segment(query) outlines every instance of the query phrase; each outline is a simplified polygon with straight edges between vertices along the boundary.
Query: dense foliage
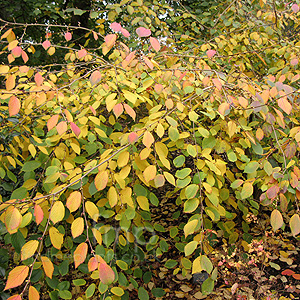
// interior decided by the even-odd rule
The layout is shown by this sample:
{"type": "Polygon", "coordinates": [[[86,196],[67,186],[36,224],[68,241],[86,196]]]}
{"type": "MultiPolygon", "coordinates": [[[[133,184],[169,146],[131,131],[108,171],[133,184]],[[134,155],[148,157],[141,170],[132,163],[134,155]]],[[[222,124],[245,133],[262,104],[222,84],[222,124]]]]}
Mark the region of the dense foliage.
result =
{"type": "Polygon", "coordinates": [[[89,9],[62,7],[58,14],[88,15],[89,24],[60,23],[51,15],[47,22],[1,20],[0,74],[3,81],[0,92],[0,191],[1,195],[0,216],[2,299],[19,300],[23,297],[31,300],[51,298],[56,299],[141,299],[170,298],[170,290],[153,280],[152,264],[158,263],[171,273],[186,277],[203,272],[205,276],[198,299],[212,292],[218,277],[217,255],[214,250],[217,240],[230,244],[241,243],[247,257],[254,243],[249,224],[266,213],[270,216],[269,222],[260,234],[271,226],[274,232],[283,230],[295,237],[300,233],[299,201],[300,195],[299,143],[300,137],[298,81],[300,77],[298,65],[300,44],[293,34],[299,21],[298,4],[264,0],[256,1],[212,1],[184,2],[180,4],[123,0],[119,3],[109,3],[105,9],[92,2],[89,9]],[[174,208],[168,218],[164,216],[169,204],[174,208]],[[173,258],[167,255],[172,250],[175,254],[173,258]]]}

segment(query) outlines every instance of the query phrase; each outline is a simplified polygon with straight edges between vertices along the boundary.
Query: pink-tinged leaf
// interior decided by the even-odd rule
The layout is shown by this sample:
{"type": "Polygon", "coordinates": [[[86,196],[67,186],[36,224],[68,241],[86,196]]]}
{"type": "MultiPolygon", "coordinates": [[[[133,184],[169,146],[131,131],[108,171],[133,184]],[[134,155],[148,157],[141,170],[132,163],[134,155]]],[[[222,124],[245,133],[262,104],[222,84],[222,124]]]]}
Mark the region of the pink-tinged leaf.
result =
{"type": "Polygon", "coordinates": [[[104,37],[105,41],[107,47],[110,48],[113,46],[114,46],[115,42],[116,42],[117,36],[116,34],[110,34],[104,37]]]}
{"type": "Polygon", "coordinates": [[[291,231],[293,235],[294,236],[298,235],[300,232],[300,218],[298,214],[294,214],[291,218],[289,222],[290,227],[291,229],[291,231]]]}
{"type": "Polygon", "coordinates": [[[123,107],[122,103],[120,103],[116,104],[113,108],[113,111],[117,119],[121,114],[122,114],[124,110],[123,107]]]}
{"type": "Polygon", "coordinates": [[[120,32],[122,28],[122,27],[119,23],[115,22],[113,22],[110,26],[111,29],[115,32],[120,32]]]}
{"type": "Polygon", "coordinates": [[[297,4],[293,4],[291,8],[294,13],[297,13],[299,10],[299,6],[297,4]]]}
{"type": "Polygon", "coordinates": [[[89,260],[88,265],[88,270],[91,272],[97,269],[98,267],[98,259],[95,257],[93,257],[89,260]]]}
{"type": "MultiPolygon", "coordinates": [[[[18,295],[14,295],[8,298],[7,300],[22,300],[21,296],[17,294],[18,295]]],[[[29,300],[31,300],[30,298],[29,300]]]]}
{"type": "Polygon", "coordinates": [[[18,46],[13,49],[12,50],[12,55],[16,58],[21,56],[22,52],[22,48],[19,46],[18,46]]]}
{"type": "Polygon", "coordinates": [[[129,38],[130,37],[130,33],[128,32],[129,31],[124,28],[123,29],[122,27],[121,32],[125,38],[129,38]]]}
{"type": "Polygon", "coordinates": [[[164,88],[162,84],[155,84],[154,89],[157,94],[161,94],[162,93],[164,88]]]}
{"type": "Polygon", "coordinates": [[[290,62],[291,65],[293,66],[297,65],[299,61],[298,62],[298,58],[293,58],[290,62]]]}
{"type": "Polygon", "coordinates": [[[270,219],[270,222],[274,232],[275,232],[280,228],[283,226],[283,219],[282,215],[279,210],[276,209],[272,211],[270,219]]]}
{"type": "Polygon", "coordinates": [[[280,189],[279,188],[277,185],[273,185],[275,186],[271,186],[267,191],[266,194],[269,199],[274,199],[278,194],[280,189]]]}
{"type": "Polygon", "coordinates": [[[186,71],[180,75],[178,79],[178,82],[180,82],[184,77],[187,73],[187,71],[186,71]]]}
{"type": "Polygon", "coordinates": [[[15,59],[12,54],[9,54],[7,57],[9,63],[13,63],[11,62],[15,61],[15,59]]]}
{"type": "Polygon", "coordinates": [[[100,81],[102,77],[102,75],[99,70],[97,70],[93,72],[90,77],[90,81],[92,86],[100,82],[100,81]]]}
{"type": "Polygon", "coordinates": [[[43,47],[46,51],[51,45],[51,44],[49,40],[45,40],[42,44],[43,47]]]}
{"type": "Polygon", "coordinates": [[[140,27],[136,29],[136,33],[137,33],[139,37],[147,37],[151,35],[151,30],[149,29],[144,28],[146,27],[140,27]]]}
{"type": "Polygon", "coordinates": [[[62,121],[56,125],[56,129],[59,135],[60,135],[64,134],[67,130],[67,122],[63,121],[62,121]]]}
{"type": "Polygon", "coordinates": [[[48,131],[49,131],[56,126],[59,118],[59,115],[54,115],[52,116],[51,116],[47,123],[47,125],[48,131]]]}
{"type": "Polygon", "coordinates": [[[125,104],[123,104],[126,112],[134,121],[136,117],[136,114],[134,110],[127,104],[123,103],[125,104]]]}
{"type": "Polygon", "coordinates": [[[138,140],[138,136],[137,133],[133,132],[131,132],[128,136],[128,142],[132,144],[133,144],[138,140]]]}
{"type": "Polygon", "coordinates": [[[13,288],[21,285],[25,280],[28,275],[29,269],[29,267],[27,266],[17,266],[9,273],[6,285],[4,289],[5,290],[13,288]]]}
{"type": "Polygon", "coordinates": [[[73,257],[74,259],[75,269],[81,264],[85,261],[87,254],[88,249],[88,245],[86,243],[83,243],[79,244],[74,252],[73,257]]]}
{"type": "Polygon", "coordinates": [[[145,131],[143,138],[143,144],[148,148],[150,148],[154,141],[154,137],[153,136],[149,131],[145,131]]]}
{"type": "Polygon", "coordinates": [[[154,50],[157,52],[159,51],[161,47],[159,42],[156,38],[152,37],[150,37],[150,43],[154,50]]]}
{"type": "Polygon", "coordinates": [[[70,41],[72,38],[72,34],[70,32],[66,32],[64,36],[66,40],[66,41],[70,41]]]}
{"type": "Polygon", "coordinates": [[[38,225],[43,221],[44,215],[42,208],[41,209],[40,205],[35,205],[34,210],[34,214],[37,225],[38,225]]]}
{"type": "Polygon", "coordinates": [[[98,40],[98,34],[94,31],[92,31],[94,39],[97,40],[98,40]]]}
{"type": "Polygon", "coordinates": [[[44,79],[42,75],[39,73],[39,72],[35,74],[34,79],[37,86],[41,86],[43,83],[44,79]]]}
{"type": "Polygon", "coordinates": [[[281,97],[283,98],[278,99],[278,105],[286,114],[290,114],[292,110],[292,106],[288,100],[284,97],[281,97]]]}
{"type": "Polygon", "coordinates": [[[164,185],[165,181],[165,177],[161,174],[157,175],[156,175],[154,179],[154,183],[155,187],[162,187],[164,185]]]}
{"type": "Polygon", "coordinates": [[[223,103],[219,106],[218,111],[222,116],[226,116],[227,115],[230,113],[230,104],[226,102],[224,103],[223,103]]]}
{"type": "Polygon", "coordinates": [[[285,270],[280,273],[285,276],[290,276],[296,273],[292,270],[288,269],[285,270]]]}
{"type": "Polygon", "coordinates": [[[39,293],[35,287],[31,286],[29,287],[28,296],[28,300],[39,300],[40,298],[40,297],[39,293]]]}
{"type": "Polygon", "coordinates": [[[110,285],[115,279],[115,274],[111,267],[106,263],[102,257],[99,257],[98,269],[99,271],[99,277],[101,282],[106,285],[110,285]]]}
{"type": "Polygon", "coordinates": [[[154,67],[152,62],[145,56],[143,56],[144,61],[148,67],[149,67],[152,71],[154,67]]]}
{"type": "Polygon", "coordinates": [[[128,55],[122,63],[123,68],[126,68],[132,61],[135,57],[136,50],[132,52],[128,54],[128,55]]]}
{"type": "Polygon", "coordinates": [[[216,51],[214,50],[208,50],[206,53],[208,57],[208,58],[212,58],[216,53],[216,51]]]}
{"type": "Polygon", "coordinates": [[[22,58],[25,64],[29,59],[27,53],[24,51],[23,50],[21,56],[22,54],[22,58]]]}
{"type": "Polygon", "coordinates": [[[80,129],[75,123],[71,122],[70,123],[71,129],[76,136],[78,137],[80,135],[81,131],[80,129]]]}
{"type": "Polygon", "coordinates": [[[73,191],[69,196],[67,199],[66,205],[68,209],[69,209],[71,213],[75,211],[80,207],[82,199],[82,196],[80,192],[78,191],[73,191]]]}
{"type": "Polygon", "coordinates": [[[94,116],[96,116],[96,111],[90,104],[89,107],[94,116]]]}
{"type": "Polygon", "coordinates": [[[218,90],[222,90],[222,84],[219,79],[215,78],[212,79],[212,80],[214,84],[218,90]]]}
{"type": "Polygon", "coordinates": [[[19,113],[20,108],[21,106],[20,101],[17,97],[13,96],[11,98],[10,96],[9,105],[8,103],[9,112],[9,116],[13,116],[19,113]]]}
{"type": "Polygon", "coordinates": [[[84,58],[87,54],[87,51],[84,49],[82,49],[78,51],[77,54],[78,59],[84,58]]]}

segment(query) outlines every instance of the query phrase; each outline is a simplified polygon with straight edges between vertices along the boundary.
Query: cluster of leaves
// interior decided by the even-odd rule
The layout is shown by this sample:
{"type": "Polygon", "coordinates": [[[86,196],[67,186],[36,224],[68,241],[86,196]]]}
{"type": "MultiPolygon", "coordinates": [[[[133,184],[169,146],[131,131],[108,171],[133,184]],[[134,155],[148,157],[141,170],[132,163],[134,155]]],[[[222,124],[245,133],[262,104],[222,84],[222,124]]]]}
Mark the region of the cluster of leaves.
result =
{"type": "MultiPolygon", "coordinates": [[[[248,250],[253,238],[249,233],[249,215],[258,217],[262,210],[268,211],[273,231],[289,226],[294,237],[300,233],[299,207],[300,193],[299,145],[300,137],[298,87],[300,76],[298,68],[299,42],[279,36],[282,26],[287,19],[298,21],[298,4],[275,7],[265,1],[256,2],[252,9],[242,1],[233,1],[218,17],[208,42],[195,42],[193,35],[181,35],[175,26],[169,28],[159,18],[160,11],[157,2],[150,6],[140,0],[128,4],[126,22],[117,22],[127,1],[109,5],[109,27],[85,29],[86,36],[99,46],[88,48],[89,42],[79,49],[73,41],[72,28],[61,27],[59,45],[48,33],[43,41],[31,43],[26,40],[26,28],[37,24],[24,24],[24,36],[18,37],[14,28],[23,25],[6,22],[1,33],[1,53],[7,63],[0,65],[0,73],[5,83],[0,91],[1,126],[0,137],[1,238],[4,250],[16,251],[3,290],[18,288],[11,300],[18,300],[27,294],[30,300],[38,299],[45,291],[50,290],[50,299],[92,298],[95,294],[103,299],[129,299],[129,291],[136,290],[138,299],[168,297],[168,291],[154,284],[142,285],[135,279],[140,271],[136,271],[137,265],[151,257],[162,258],[171,245],[158,234],[166,229],[153,221],[153,209],[161,206],[165,197],[178,208],[173,217],[177,221],[167,228],[179,254],[180,264],[174,259],[166,260],[165,267],[185,276],[205,271],[208,275],[202,285],[202,294],[212,293],[218,274],[217,266],[213,260],[213,244],[209,236],[214,229],[218,238],[224,237],[232,245],[242,236],[241,245],[248,250]],[[59,64],[30,66],[29,61],[37,48],[44,56],[55,56],[58,48],[64,60],[59,64]],[[241,21],[246,12],[250,22],[241,21]]],[[[181,20],[174,11],[174,25],[180,25],[181,20]]],[[[60,25],[47,24],[49,30],[60,25]]],[[[150,282],[151,274],[143,282],[150,282]]]]}

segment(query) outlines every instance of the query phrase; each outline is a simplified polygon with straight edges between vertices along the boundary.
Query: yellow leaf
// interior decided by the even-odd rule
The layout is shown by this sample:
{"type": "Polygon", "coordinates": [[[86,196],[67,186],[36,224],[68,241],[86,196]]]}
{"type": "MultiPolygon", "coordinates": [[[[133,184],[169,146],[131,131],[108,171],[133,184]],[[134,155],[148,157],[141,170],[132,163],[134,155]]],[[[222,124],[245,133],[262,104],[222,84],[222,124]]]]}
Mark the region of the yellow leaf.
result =
{"type": "Polygon", "coordinates": [[[124,97],[129,101],[134,104],[136,103],[137,99],[137,95],[133,93],[126,90],[123,90],[124,97]]]}
{"type": "Polygon", "coordinates": [[[22,221],[22,216],[18,209],[14,207],[11,206],[7,208],[4,219],[7,230],[10,234],[16,233],[22,221]]]}
{"type": "Polygon", "coordinates": [[[81,264],[85,261],[87,254],[88,249],[88,245],[86,243],[83,243],[79,244],[74,252],[73,257],[74,259],[75,269],[81,264]]]}
{"type": "Polygon", "coordinates": [[[45,256],[41,256],[41,260],[43,267],[45,273],[47,277],[50,277],[48,278],[52,279],[52,275],[53,275],[54,268],[53,264],[49,258],[45,256]]]}
{"type": "Polygon", "coordinates": [[[29,267],[27,266],[17,266],[9,273],[5,288],[3,289],[5,290],[13,288],[21,285],[24,281],[28,275],[29,269],[29,267]]]}
{"type": "Polygon", "coordinates": [[[28,296],[29,300],[39,300],[40,298],[39,292],[37,291],[35,287],[31,286],[29,288],[28,296]]]}
{"type": "Polygon", "coordinates": [[[81,217],[79,217],[75,219],[72,223],[71,227],[71,231],[73,238],[75,238],[79,236],[83,233],[84,229],[84,219],[81,217]]]}
{"type": "Polygon", "coordinates": [[[129,152],[127,151],[123,151],[125,152],[122,152],[119,156],[117,160],[118,167],[121,168],[127,165],[127,164],[129,160],[129,152]]]}
{"type": "Polygon", "coordinates": [[[156,132],[159,137],[162,138],[165,132],[164,128],[161,123],[158,123],[157,127],[156,128],[156,132]]]}
{"type": "Polygon", "coordinates": [[[89,201],[88,201],[86,202],[85,203],[85,208],[90,217],[96,222],[97,222],[99,215],[99,211],[97,207],[93,202],[89,201]]]}
{"type": "Polygon", "coordinates": [[[25,260],[34,255],[34,254],[38,247],[39,243],[37,240],[31,240],[24,244],[21,250],[21,260],[25,260]]]}
{"type": "Polygon", "coordinates": [[[143,177],[144,177],[146,182],[148,183],[149,181],[154,179],[156,175],[156,167],[155,165],[151,165],[149,166],[145,169],[143,173],[143,177]]]}
{"type": "Polygon", "coordinates": [[[98,191],[103,190],[106,186],[108,182],[108,173],[105,169],[105,171],[102,171],[97,174],[95,178],[95,187],[96,187],[98,191]]]}
{"type": "Polygon", "coordinates": [[[54,224],[62,220],[64,220],[63,219],[65,215],[65,208],[62,202],[60,201],[56,201],[53,206],[50,212],[50,219],[54,224]]]}
{"type": "Polygon", "coordinates": [[[92,228],[92,230],[93,234],[99,245],[102,245],[102,235],[99,230],[95,229],[97,228],[92,228]]]}
{"type": "Polygon", "coordinates": [[[291,218],[289,222],[290,227],[291,229],[291,231],[293,235],[294,236],[298,235],[300,232],[300,218],[298,214],[294,214],[291,218]]]}
{"type": "Polygon", "coordinates": [[[51,227],[49,230],[49,234],[51,242],[54,248],[59,249],[61,249],[61,247],[63,243],[63,234],[58,231],[55,227],[51,227]]]}
{"type": "Polygon", "coordinates": [[[236,132],[237,127],[235,122],[231,121],[229,121],[228,124],[228,131],[229,137],[232,137],[236,132]]]}
{"type": "Polygon", "coordinates": [[[143,144],[148,148],[150,148],[152,144],[154,141],[153,135],[148,131],[147,130],[144,134],[143,139],[143,144]]]}
{"type": "Polygon", "coordinates": [[[148,199],[144,196],[138,196],[137,199],[137,201],[141,209],[148,211],[149,211],[149,203],[148,199]]]}
{"type": "Polygon", "coordinates": [[[114,188],[113,186],[109,188],[107,195],[108,201],[109,199],[109,205],[110,203],[111,208],[115,206],[118,202],[118,197],[117,192],[115,188],[115,186],[114,188]]]}
{"type": "Polygon", "coordinates": [[[66,203],[67,208],[72,212],[76,211],[80,206],[81,204],[81,193],[78,191],[73,191],[69,196],[66,203]]]}
{"type": "Polygon", "coordinates": [[[189,221],[184,227],[184,232],[186,238],[189,235],[194,233],[196,228],[198,224],[198,220],[196,218],[195,220],[189,221]]]}
{"type": "Polygon", "coordinates": [[[271,224],[274,232],[276,231],[283,226],[283,219],[282,215],[279,210],[276,209],[272,211],[270,221],[271,224]]]}

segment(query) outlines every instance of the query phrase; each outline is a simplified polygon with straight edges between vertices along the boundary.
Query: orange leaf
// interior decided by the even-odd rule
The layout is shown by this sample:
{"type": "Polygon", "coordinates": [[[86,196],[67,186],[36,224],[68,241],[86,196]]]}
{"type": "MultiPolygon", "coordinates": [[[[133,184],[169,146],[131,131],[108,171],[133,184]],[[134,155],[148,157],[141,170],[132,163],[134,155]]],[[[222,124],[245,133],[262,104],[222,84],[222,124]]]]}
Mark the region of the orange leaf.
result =
{"type": "Polygon", "coordinates": [[[297,280],[300,280],[300,274],[292,274],[292,277],[297,280]]]}
{"type": "Polygon", "coordinates": [[[14,207],[11,206],[6,210],[4,219],[6,227],[9,233],[12,234],[17,232],[22,220],[22,216],[18,209],[14,207]]]}
{"type": "Polygon", "coordinates": [[[133,132],[128,135],[128,139],[129,143],[133,144],[134,143],[138,140],[138,135],[134,132],[133,132]]]}
{"type": "Polygon", "coordinates": [[[20,107],[21,106],[20,101],[17,97],[13,96],[11,98],[10,96],[9,105],[8,103],[9,112],[9,116],[13,116],[19,113],[20,107]]]}
{"type": "Polygon", "coordinates": [[[278,105],[285,113],[290,114],[292,110],[292,106],[288,100],[284,97],[279,99],[278,100],[278,105]]]}
{"type": "Polygon", "coordinates": [[[71,129],[76,136],[78,137],[80,135],[81,131],[80,129],[75,123],[71,122],[70,123],[71,129]]]}
{"type": "Polygon", "coordinates": [[[230,104],[226,102],[224,103],[223,103],[219,106],[218,110],[221,115],[224,116],[228,115],[230,112],[230,104]]]}
{"type": "Polygon", "coordinates": [[[45,50],[47,50],[51,45],[50,41],[48,40],[47,40],[43,42],[42,45],[45,50]]]}
{"type": "Polygon", "coordinates": [[[88,245],[86,243],[83,243],[79,244],[73,254],[75,267],[76,268],[85,261],[87,254],[88,249],[88,245]]]}
{"type": "Polygon", "coordinates": [[[215,78],[212,79],[212,80],[214,84],[218,90],[222,90],[222,84],[219,79],[215,78]]]}
{"type": "Polygon", "coordinates": [[[42,75],[38,72],[37,74],[36,72],[34,79],[36,83],[37,86],[41,86],[42,85],[44,80],[42,75]]]}
{"type": "Polygon", "coordinates": [[[80,206],[81,204],[81,193],[78,191],[73,191],[69,196],[66,203],[67,208],[72,212],[76,211],[80,206]]]}
{"type": "Polygon", "coordinates": [[[99,262],[98,267],[99,273],[99,277],[102,283],[108,285],[112,283],[115,279],[115,274],[111,267],[105,262],[103,258],[99,256],[99,262]]]}
{"type": "Polygon", "coordinates": [[[93,257],[89,260],[88,265],[88,270],[91,272],[97,269],[98,267],[98,259],[95,257],[93,257]]]}
{"type": "Polygon", "coordinates": [[[29,269],[29,267],[27,266],[17,266],[9,273],[6,285],[4,290],[10,289],[21,285],[24,281],[28,275],[29,269]]]}
{"type": "Polygon", "coordinates": [[[114,45],[117,38],[116,34],[110,34],[104,37],[105,41],[107,47],[110,48],[114,45]]]}
{"type": "Polygon", "coordinates": [[[113,108],[113,111],[117,119],[123,112],[123,107],[122,103],[120,103],[116,104],[113,108]]]}
{"type": "Polygon", "coordinates": [[[56,125],[56,129],[59,135],[60,135],[64,134],[67,130],[67,123],[65,121],[61,121],[60,123],[56,125]]]}
{"type": "Polygon", "coordinates": [[[145,56],[143,56],[144,61],[148,67],[149,67],[152,71],[154,67],[152,62],[145,56]]]}
{"type": "Polygon", "coordinates": [[[6,88],[8,91],[12,90],[15,86],[15,76],[13,75],[9,75],[6,81],[6,88]]]}
{"type": "Polygon", "coordinates": [[[164,88],[162,84],[155,84],[154,89],[157,94],[161,94],[162,93],[164,88]]]}
{"type": "Polygon", "coordinates": [[[147,130],[144,134],[143,139],[143,144],[148,148],[150,148],[152,144],[154,141],[153,135],[148,131],[147,130]]]}
{"type": "Polygon", "coordinates": [[[29,58],[28,57],[27,53],[24,51],[23,50],[21,55],[24,62],[25,64],[27,62],[29,58]]]}
{"type": "MultiPolygon", "coordinates": [[[[22,300],[21,296],[19,295],[14,295],[10,297],[6,300],[22,300]]],[[[29,300],[31,300],[30,298],[29,300]]]]}
{"type": "Polygon", "coordinates": [[[95,187],[96,187],[98,191],[103,190],[106,186],[108,182],[108,172],[106,171],[102,171],[98,173],[95,178],[95,187]]]}
{"type": "Polygon", "coordinates": [[[283,275],[291,276],[292,274],[296,274],[295,273],[293,270],[287,269],[281,272],[282,276],[283,275]]]}
{"type": "Polygon", "coordinates": [[[53,275],[54,268],[53,264],[49,258],[45,256],[41,256],[41,260],[46,276],[50,278],[51,279],[52,279],[52,275],[53,275]]]}
{"type": "Polygon", "coordinates": [[[36,221],[37,225],[38,225],[43,221],[44,215],[42,208],[38,205],[35,205],[34,210],[34,214],[36,221]]]}
{"type": "Polygon", "coordinates": [[[90,80],[92,86],[98,83],[99,83],[99,82],[101,79],[102,75],[99,70],[94,71],[91,75],[89,80],[90,80]]]}
{"type": "Polygon", "coordinates": [[[77,54],[78,59],[80,59],[86,56],[87,55],[87,51],[84,49],[82,49],[78,51],[77,54]]]}
{"type": "Polygon", "coordinates": [[[29,288],[29,292],[28,294],[29,300],[39,300],[40,298],[40,297],[39,293],[35,287],[31,286],[29,288]]]}
{"type": "Polygon", "coordinates": [[[127,114],[135,121],[136,115],[135,111],[127,104],[124,103],[124,107],[127,114]]]}
{"type": "Polygon", "coordinates": [[[54,115],[48,120],[47,125],[48,131],[49,131],[56,126],[56,125],[58,121],[59,115],[54,115]]]}
{"type": "Polygon", "coordinates": [[[159,42],[156,38],[150,37],[150,43],[154,50],[157,52],[159,51],[161,47],[159,42]]]}

